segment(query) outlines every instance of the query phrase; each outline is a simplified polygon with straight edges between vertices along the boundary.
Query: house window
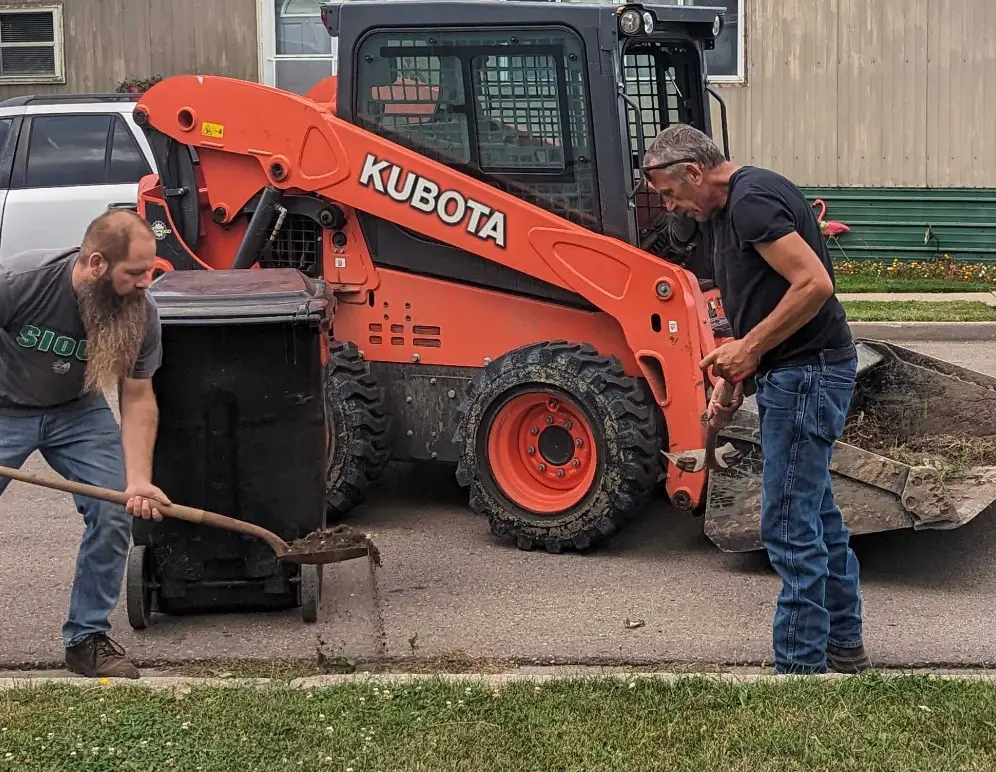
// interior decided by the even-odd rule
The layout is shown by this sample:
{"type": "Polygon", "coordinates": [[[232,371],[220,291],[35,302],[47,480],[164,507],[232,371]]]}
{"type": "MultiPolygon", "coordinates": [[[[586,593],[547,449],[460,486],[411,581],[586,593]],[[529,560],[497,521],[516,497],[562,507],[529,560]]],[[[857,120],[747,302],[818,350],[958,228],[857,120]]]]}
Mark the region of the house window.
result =
{"type": "Polygon", "coordinates": [[[303,95],[319,81],[336,73],[337,40],[330,35],[320,17],[319,0],[273,0],[275,27],[274,85],[282,89],[303,95]]]}
{"type": "Polygon", "coordinates": [[[693,5],[715,7],[725,7],[724,28],[715,42],[715,49],[705,52],[709,80],[716,82],[736,82],[744,79],[745,61],[745,44],[744,27],[742,23],[744,0],[677,0],[679,5],[693,5]]]}
{"type": "Polygon", "coordinates": [[[24,5],[0,4],[0,84],[64,83],[63,36],[62,6],[58,5],[24,5]]]}

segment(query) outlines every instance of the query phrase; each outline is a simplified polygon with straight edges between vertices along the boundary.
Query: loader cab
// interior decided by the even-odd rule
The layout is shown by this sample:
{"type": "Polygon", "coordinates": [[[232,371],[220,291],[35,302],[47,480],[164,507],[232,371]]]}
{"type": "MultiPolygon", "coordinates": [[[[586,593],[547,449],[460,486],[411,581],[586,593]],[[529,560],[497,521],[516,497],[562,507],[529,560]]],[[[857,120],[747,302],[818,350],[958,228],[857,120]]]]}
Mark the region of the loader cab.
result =
{"type": "MultiPolygon", "coordinates": [[[[645,148],[662,128],[677,122],[692,124],[711,134],[704,56],[721,30],[723,8],[579,1],[513,0],[351,0],[320,5],[325,26],[339,40],[336,115],[587,228],[652,250],[662,242],[655,235],[663,209],[659,196],[647,189],[638,170],[645,148]]],[[[361,216],[367,241],[376,246],[375,261],[391,264],[417,251],[420,269],[452,260],[451,248],[430,241],[376,217],[361,216]]],[[[498,269],[492,266],[481,269],[493,275],[498,269]]]]}

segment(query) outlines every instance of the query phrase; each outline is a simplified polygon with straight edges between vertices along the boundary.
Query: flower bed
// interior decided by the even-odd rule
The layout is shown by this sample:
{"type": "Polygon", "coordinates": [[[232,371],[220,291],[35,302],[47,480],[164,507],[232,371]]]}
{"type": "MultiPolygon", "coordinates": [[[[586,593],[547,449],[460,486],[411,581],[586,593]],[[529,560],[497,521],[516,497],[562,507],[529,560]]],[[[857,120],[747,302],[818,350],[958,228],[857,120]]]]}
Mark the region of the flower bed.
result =
{"type": "Polygon", "coordinates": [[[971,263],[953,260],[947,253],[933,259],[905,261],[895,259],[890,262],[841,260],[834,263],[835,274],[839,276],[855,276],[897,279],[931,279],[951,282],[982,283],[991,284],[996,288],[996,265],[984,263],[971,263]]]}

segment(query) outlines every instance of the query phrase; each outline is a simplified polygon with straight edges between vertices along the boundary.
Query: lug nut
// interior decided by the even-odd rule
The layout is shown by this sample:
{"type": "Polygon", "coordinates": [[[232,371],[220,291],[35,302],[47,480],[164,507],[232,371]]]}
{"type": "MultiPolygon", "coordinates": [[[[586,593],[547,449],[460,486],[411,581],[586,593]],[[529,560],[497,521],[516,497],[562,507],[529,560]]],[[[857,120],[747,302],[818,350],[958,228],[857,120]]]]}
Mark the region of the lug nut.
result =
{"type": "Polygon", "coordinates": [[[530,434],[534,436],[538,435],[539,431],[537,427],[532,427],[530,430],[530,434]]]}
{"type": "Polygon", "coordinates": [[[575,440],[575,446],[580,448],[584,444],[582,439],[580,438],[579,438],[575,440]]]}
{"type": "Polygon", "coordinates": [[[547,468],[545,464],[539,464],[537,468],[540,473],[545,472],[547,468]]]}
{"type": "Polygon", "coordinates": [[[566,420],[564,423],[564,428],[568,430],[572,429],[574,423],[570,420],[566,420]]]}
{"type": "Polygon", "coordinates": [[[562,469],[558,469],[555,475],[559,478],[563,478],[565,475],[565,471],[562,469]]]}
{"type": "Polygon", "coordinates": [[[527,449],[527,453],[530,455],[534,455],[535,453],[535,447],[530,447],[527,449]]]}
{"type": "Polygon", "coordinates": [[[576,459],[573,459],[571,463],[573,467],[578,468],[580,465],[580,460],[575,458],[576,459]]]}
{"type": "Polygon", "coordinates": [[[552,424],[554,419],[552,415],[547,415],[545,421],[547,425],[548,425],[552,424]]]}

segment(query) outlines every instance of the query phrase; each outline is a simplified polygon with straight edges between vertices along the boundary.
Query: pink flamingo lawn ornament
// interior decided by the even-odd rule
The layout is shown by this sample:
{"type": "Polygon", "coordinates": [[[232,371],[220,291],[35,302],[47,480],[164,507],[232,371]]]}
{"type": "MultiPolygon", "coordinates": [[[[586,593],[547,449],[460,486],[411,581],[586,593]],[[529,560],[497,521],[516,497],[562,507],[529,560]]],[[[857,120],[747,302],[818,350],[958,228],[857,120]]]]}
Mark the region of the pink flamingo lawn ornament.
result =
{"type": "Polygon", "coordinates": [[[826,213],[827,207],[826,203],[821,199],[817,199],[813,202],[813,206],[819,206],[821,209],[818,218],[818,223],[822,234],[827,237],[836,239],[836,237],[851,230],[849,226],[842,222],[836,221],[826,221],[824,217],[826,213]]]}

